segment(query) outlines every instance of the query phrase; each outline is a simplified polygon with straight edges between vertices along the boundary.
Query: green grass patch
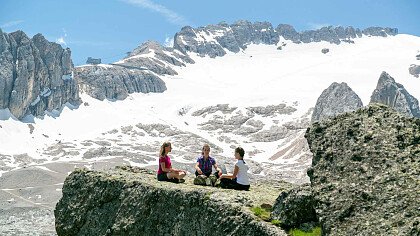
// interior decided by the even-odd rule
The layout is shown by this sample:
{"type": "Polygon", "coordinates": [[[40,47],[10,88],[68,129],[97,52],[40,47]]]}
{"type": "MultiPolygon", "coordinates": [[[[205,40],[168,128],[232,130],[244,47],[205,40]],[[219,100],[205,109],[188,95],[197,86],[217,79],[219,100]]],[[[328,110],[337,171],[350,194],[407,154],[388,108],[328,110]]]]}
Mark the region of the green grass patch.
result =
{"type": "Polygon", "coordinates": [[[269,210],[259,207],[252,207],[251,210],[254,214],[255,215],[262,219],[262,220],[266,221],[270,221],[271,216],[269,215],[271,214],[269,210]]]}
{"type": "Polygon", "coordinates": [[[280,220],[274,219],[275,220],[271,220],[271,223],[276,226],[280,226],[281,222],[280,220]]]}
{"type": "Polygon", "coordinates": [[[299,229],[293,229],[289,231],[289,235],[292,236],[321,236],[321,228],[319,227],[314,227],[310,232],[306,232],[299,229]]]}

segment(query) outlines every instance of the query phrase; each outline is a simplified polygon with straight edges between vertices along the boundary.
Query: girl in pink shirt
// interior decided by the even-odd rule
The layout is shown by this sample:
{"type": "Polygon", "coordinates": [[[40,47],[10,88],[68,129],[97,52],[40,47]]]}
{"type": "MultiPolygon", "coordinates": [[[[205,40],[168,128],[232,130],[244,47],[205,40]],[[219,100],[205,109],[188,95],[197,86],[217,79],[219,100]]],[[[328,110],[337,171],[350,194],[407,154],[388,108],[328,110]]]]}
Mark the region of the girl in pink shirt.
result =
{"type": "Polygon", "coordinates": [[[171,147],[171,143],[169,142],[164,142],[160,149],[159,166],[157,177],[158,181],[162,181],[181,182],[185,182],[184,178],[186,174],[186,171],[172,168],[170,157],[168,155],[172,148],[171,147]]]}

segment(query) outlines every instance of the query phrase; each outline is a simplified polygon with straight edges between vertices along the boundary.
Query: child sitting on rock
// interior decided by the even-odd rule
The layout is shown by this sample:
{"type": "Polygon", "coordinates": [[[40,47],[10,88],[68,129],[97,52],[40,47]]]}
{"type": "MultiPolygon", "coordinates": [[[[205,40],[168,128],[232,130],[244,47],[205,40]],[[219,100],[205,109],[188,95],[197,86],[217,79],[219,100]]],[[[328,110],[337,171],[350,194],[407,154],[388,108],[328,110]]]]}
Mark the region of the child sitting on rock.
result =
{"type": "Polygon", "coordinates": [[[195,173],[196,177],[194,180],[194,184],[199,185],[201,185],[214,186],[216,181],[222,173],[221,169],[217,166],[216,160],[210,156],[209,157],[210,151],[210,147],[208,144],[204,144],[202,148],[202,154],[201,156],[197,158],[197,161],[195,167],[196,171],[195,173]],[[213,166],[215,168],[216,172],[212,175],[212,170],[213,166]]]}
{"type": "Polygon", "coordinates": [[[248,166],[243,159],[244,157],[245,152],[243,148],[239,147],[237,147],[234,154],[237,161],[234,167],[234,171],[233,174],[222,174],[220,177],[220,182],[221,180],[220,186],[223,188],[227,188],[239,190],[249,190],[250,186],[250,184],[249,179],[247,174],[248,168],[248,166]]]}

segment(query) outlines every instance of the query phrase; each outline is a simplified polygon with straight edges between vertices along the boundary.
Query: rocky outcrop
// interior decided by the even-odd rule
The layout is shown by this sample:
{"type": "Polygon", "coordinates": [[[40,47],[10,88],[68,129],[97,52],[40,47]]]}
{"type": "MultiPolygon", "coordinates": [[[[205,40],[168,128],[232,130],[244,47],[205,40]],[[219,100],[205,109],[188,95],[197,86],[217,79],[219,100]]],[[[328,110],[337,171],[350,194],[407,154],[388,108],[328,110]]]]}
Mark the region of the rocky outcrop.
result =
{"type": "Polygon", "coordinates": [[[325,89],[317,100],[312,116],[312,122],[320,121],[326,118],[335,116],[342,113],[353,111],[363,106],[361,99],[358,96],[347,84],[343,82],[341,84],[334,82],[326,89],[325,89]]]}
{"type": "Polygon", "coordinates": [[[396,35],[399,30],[391,28],[371,27],[362,31],[356,28],[350,27],[345,28],[341,26],[337,27],[330,26],[315,30],[304,31],[299,33],[290,25],[281,24],[274,28],[269,22],[257,22],[253,23],[241,20],[230,25],[224,22],[214,25],[209,25],[204,27],[194,28],[187,26],[183,28],[174,36],[174,48],[184,53],[193,52],[203,57],[208,56],[212,58],[225,55],[227,51],[236,53],[246,48],[248,44],[261,44],[276,45],[279,41],[279,36],[287,40],[291,40],[295,43],[305,43],[325,41],[336,44],[343,42],[353,42],[352,38],[362,37],[362,35],[387,37],[389,35],[396,35]]]}
{"type": "Polygon", "coordinates": [[[345,28],[341,26],[337,27],[330,26],[315,30],[307,30],[299,33],[290,25],[284,24],[280,24],[276,29],[277,33],[285,39],[293,41],[295,43],[305,43],[325,41],[336,44],[340,44],[342,42],[353,43],[355,42],[350,39],[362,37],[363,35],[372,36],[377,36],[386,37],[389,35],[394,35],[398,34],[398,30],[394,28],[371,27],[363,30],[363,31],[357,28],[356,29],[350,26],[345,28]]]}
{"type": "Polygon", "coordinates": [[[268,44],[276,44],[279,40],[278,35],[271,24],[267,22],[257,22],[253,23],[246,21],[238,21],[231,25],[223,22],[216,25],[210,25],[195,29],[189,26],[183,27],[180,32],[176,33],[174,40],[174,48],[182,52],[194,52],[201,56],[209,56],[212,58],[225,55],[227,50],[237,53],[242,49],[245,49],[248,44],[253,43],[257,44],[261,43],[268,44]]]}
{"type": "Polygon", "coordinates": [[[416,65],[412,64],[409,68],[409,73],[414,76],[414,77],[419,78],[420,72],[420,65],[416,65]]]}
{"type": "Polygon", "coordinates": [[[86,60],[86,64],[90,64],[94,65],[101,64],[101,60],[100,58],[96,58],[88,57],[87,62],[86,60]]]}
{"type": "Polygon", "coordinates": [[[265,204],[273,204],[275,197],[266,197],[276,195],[270,186],[253,191],[239,191],[205,187],[193,185],[191,178],[181,185],[167,182],[157,182],[155,172],[136,168],[124,167],[104,172],[100,172],[84,170],[77,170],[68,176],[63,187],[63,196],[55,208],[56,230],[58,235],[214,235],[287,235],[283,230],[267,222],[261,220],[250,211],[250,207],[254,204],[261,205],[262,201],[271,200],[265,204]]]}
{"type": "Polygon", "coordinates": [[[385,27],[387,28],[377,27],[368,27],[361,32],[364,34],[370,36],[376,36],[387,37],[387,35],[394,35],[398,34],[398,30],[397,28],[393,28],[385,27]]]}
{"type": "Polygon", "coordinates": [[[386,72],[382,72],[380,77],[376,88],[372,94],[371,97],[370,103],[379,103],[387,105],[393,108],[397,111],[408,116],[420,117],[419,103],[417,99],[408,93],[404,86],[398,83],[386,72]]]}
{"type": "Polygon", "coordinates": [[[4,109],[8,108],[13,115],[20,119],[26,115],[43,116],[46,111],[61,110],[62,106],[67,102],[76,106],[80,104],[77,84],[74,78],[70,49],[64,49],[58,44],[52,42],[48,42],[41,34],[37,34],[31,40],[23,31],[18,31],[8,34],[0,31],[0,109],[4,109]]]}
{"type": "Polygon", "coordinates": [[[184,67],[186,63],[193,64],[194,62],[189,56],[178,51],[173,48],[169,47],[163,47],[158,43],[154,41],[147,41],[135,49],[124,59],[118,62],[114,63],[114,65],[119,65],[128,68],[137,68],[151,71],[159,75],[175,75],[178,73],[171,67],[184,67]]]}
{"type": "Polygon", "coordinates": [[[93,97],[100,100],[108,99],[113,100],[124,100],[129,94],[137,92],[144,93],[151,93],[149,92],[159,93],[166,90],[166,86],[163,80],[156,76],[143,70],[137,69],[127,69],[123,67],[115,65],[100,65],[96,66],[85,66],[77,67],[75,70],[81,89],[88,94],[93,97]]]}
{"type": "Polygon", "coordinates": [[[312,167],[308,170],[314,199],[316,203],[316,212],[322,226],[323,234],[328,235],[417,235],[420,231],[420,220],[417,209],[420,205],[418,179],[420,167],[420,119],[407,117],[386,106],[379,104],[373,104],[354,112],[343,114],[325,122],[315,123],[308,129],[305,136],[313,155],[312,167]]]}
{"type": "Polygon", "coordinates": [[[315,203],[312,192],[310,184],[305,184],[287,192],[282,192],[276,200],[272,213],[272,218],[280,221],[282,226],[286,228],[297,228],[302,227],[303,224],[314,224],[318,221],[315,210],[315,203]]]}

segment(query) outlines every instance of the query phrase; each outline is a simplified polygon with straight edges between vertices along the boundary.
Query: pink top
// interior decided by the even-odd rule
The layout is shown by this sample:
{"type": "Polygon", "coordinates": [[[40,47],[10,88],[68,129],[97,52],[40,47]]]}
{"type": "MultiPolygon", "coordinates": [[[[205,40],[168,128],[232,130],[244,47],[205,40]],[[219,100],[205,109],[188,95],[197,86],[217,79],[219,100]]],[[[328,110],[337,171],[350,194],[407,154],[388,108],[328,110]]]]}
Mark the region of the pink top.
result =
{"type": "Polygon", "coordinates": [[[165,163],[165,167],[167,168],[171,168],[171,162],[170,157],[166,155],[165,157],[160,157],[159,160],[159,165],[158,174],[167,173],[163,171],[161,167],[161,163],[165,163]]]}

